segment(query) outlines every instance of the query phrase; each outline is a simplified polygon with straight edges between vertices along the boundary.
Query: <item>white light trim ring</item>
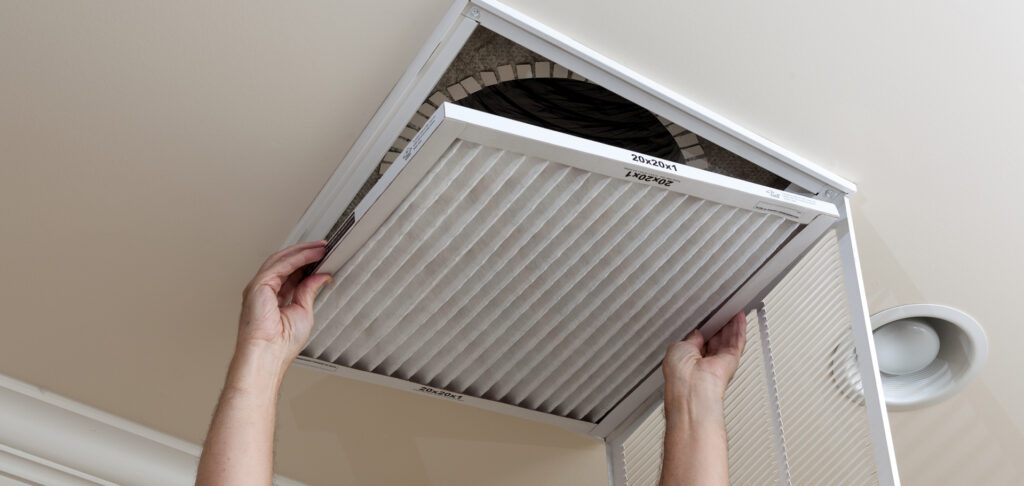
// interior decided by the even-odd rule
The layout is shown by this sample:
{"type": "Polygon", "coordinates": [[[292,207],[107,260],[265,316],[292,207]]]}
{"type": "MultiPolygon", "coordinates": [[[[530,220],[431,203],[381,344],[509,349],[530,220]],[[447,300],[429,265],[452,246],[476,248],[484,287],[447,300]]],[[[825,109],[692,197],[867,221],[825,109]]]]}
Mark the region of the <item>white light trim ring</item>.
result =
{"type": "Polygon", "coordinates": [[[966,313],[948,306],[929,304],[911,304],[888,309],[873,315],[871,319],[873,329],[878,329],[888,324],[905,319],[920,319],[929,323],[938,334],[940,342],[938,357],[922,370],[902,375],[881,374],[886,402],[889,409],[895,411],[917,409],[943,401],[961,390],[981,371],[988,353],[987,337],[979,323],[966,313]]]}

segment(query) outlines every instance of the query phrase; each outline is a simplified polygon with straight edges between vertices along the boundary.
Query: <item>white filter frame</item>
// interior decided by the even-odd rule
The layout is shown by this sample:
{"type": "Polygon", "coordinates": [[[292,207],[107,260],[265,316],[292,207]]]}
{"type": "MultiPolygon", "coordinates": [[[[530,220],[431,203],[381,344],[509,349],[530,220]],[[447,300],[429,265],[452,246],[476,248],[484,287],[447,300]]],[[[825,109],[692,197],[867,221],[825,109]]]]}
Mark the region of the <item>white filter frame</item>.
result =
{"type": "Polygon", "coordinates": [[[838,211],[834,204],[777,190],[669,161],[565,134],[445,102],[431,117],[390,168],[356,207],[353,216],[357,223],[319,265],[316,271],[334,274],[362,246],[456,139],[553,161],[576,168],[618,179],[642,183],[721,204],[751,211],[779,216],[804,225],[829,226],[838,218],[838,211]],[[630,174],[650,175],[653,179],[648,181],[632,178],[630,174]]]}
{"type": "MultiPolygon", "coordinates": [[[[456,0],[418,53],[288,237],[283,246],[325,236],[404,129],[477,27],[485,27],[625,98],[782,177],[810,193],[813,197],[839,206],[843,270],[846,275],[860,372],[865,386],[865,396],[881,484],[893,485],[899,482],[868,319],[859,264],[849,216],[848,196],[856,191],[855,184],[775,144],[712,111],[607,58],[551,28],[495,0],[456,0]]],[[[616,438],[649,406],[661,399],[662,373],[652,373],[595,428],[592,424],[532,411],[502,403],[468,397],[456,400],[489,409],[550,423],[605,439],[611,457],[616,438]]],[[[755,305],[832,223],[819,217],[764,265],[701,328],[709,334],[717,331],[732,314],[755,305]]],[[[300,357],[299,364],[357,379],[393,386],[392,380],[406,386],[409,382],[300,357]]],[[[614,461],[609,460],[609,484],[620,484],[613,473],[614,461]]],[[[419,392],[438,396],[433,389],[419,392]]]]}

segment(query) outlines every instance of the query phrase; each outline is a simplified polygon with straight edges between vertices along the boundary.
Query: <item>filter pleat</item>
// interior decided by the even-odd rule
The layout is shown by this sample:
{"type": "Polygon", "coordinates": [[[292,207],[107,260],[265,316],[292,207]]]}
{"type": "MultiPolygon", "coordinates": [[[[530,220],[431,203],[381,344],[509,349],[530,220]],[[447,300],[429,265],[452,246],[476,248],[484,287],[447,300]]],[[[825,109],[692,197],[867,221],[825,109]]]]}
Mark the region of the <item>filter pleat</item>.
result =
{"type": "Polygon", "coordinates": [[[760,224],[770,216],[764,215],[747,214],[722,241],[717,241],[699,253],[697,259],[700,264],[683,280],[689,283],[672,299],[664,301],[655,312],[657,316],[649,327],[649,331],[608,353],[613,357],[608,365],[598,369],[596,376],[588,379],[588,385],[581,390],[581,396],[566,402],[567,409],[572,404],[573,413],[579,416],[602,416],[613,404],[607,400],[606,388],[597,385],[599,380],[609,387],[629,378],[638,381],[656,366],[670,342],[683,338],[679,325],[685,323],[691,328],[699,323],[691,313],[700,302],[700,296],[708,295],[706,289],[716,289],[721,287],[721,281],[735,276],[727,272],[716,272],[720,267],[735,258],[737,250],[741,252],[752,236],[756,239],[766,228],[760,224]],[[626,356],[634,356],[630,363],[626,362],[626,356]],[[589,408],[579,406],[590,404],[589,408]]]}
{"type": "MultiPolygon", "coordinates": [[[[656,325],[651,327],[657,331],[645,342],[626,352],[633,353],[648,349],[652,350],[644,360],[634,360],[632,364],[625,363],[615,368],[608,383],[613,387],[621,387],[626,383],[639,381],[658,365],[669,343],[684,338],[676,326],[681,322],[695,322],[716,306],[708,302],[722,302],[736,288],[752,274],[768,256],[766,248],[777,248],[789,233],[784,227],[791,224],[784,220],[764,215],[753,216],[750,226],[735,237],[739,242],[733,249],[726,245],[720,255],[713,256],[700,274],[702,285],[693,288],[675,303],[676,310],[671,312],[656,325]],[[748,261],[749,256],[757,253],[761,257],[755,262],[748,261]]],[[[591,387],[592,391],[585,400],[594,400],[597,404],[586,412],[578,411],[585,416],[596,418],[603,416],[621,398],[598,387],[591,387]]]]}
{"type": "MultiPolygon", "coordinates": [[[[576,386],[562,388],[551,401],[556,404],[555,413],[570,413],[583,398],[582,393],[587,393],[594,388],[589,386],[596,379],[603,379],[613,372],[611,368],[628,357],[639,358],[619,351],[623,347],[633,343],[637,345],[656,331],[649,321],[688,284],[699,285],[691,280],[701,266],[700,254],[712,252],[720,244],[713,237],[733,234],[751,215],[726,207],[719,207],[707,226],[702,228],[688,244],[677,248],[676,253],[670,258],[671,266],[653,276],[644,287],[659,290],[655,292],[646,292],[635,297],[628,308],[621,309],[608,318],[634,324],[630,328],[633,332],[610,341],[604,346],[595,350],[602,358],[595,366],[585,367],[572,381],[576,386]]],[[[678,323],[680,327],[686,324],[678,323]]]]}
{"type": "MultiPolygon", "coordinates": [[[[394,295],[413,273],[412,268],[419,269],[447,244],[457,231],[474,215],[477,208],[474,204],[464,204],[462,211],[451,211],[462,202],[467,201],[474,203],[484,197],[499,184],[500,172],[487,170],[463,170],[452,183],[452,190],[441,192],[434,204],[430,205],[420,218],[409,222],[398,237],[398,243],[389,253],[386,258],[382,258],[365,286],[343,305],[345,309],[342,319],[345,328],[323,353],[323,358],[329,361],[335,361],[354,343],[360,343],[366,339],[363,333],[369,326],[376,314],[383,310],[382,299],[394,295]]],[[[478,159],[483,169],[490,169],[502,153],[485,147],[478,159]]],[[[347,355],[339,362],[350,367],[354,362],[347,355]]]]}
{"type": "MultiPolygon", "coordinates": [[[[528,287],[575,238],[586,227],[587,221],[582,215],[594,213],[589,207],[602,204],[598,196],[610,181],[587,173],[584,177],[582,190],[571,195],[564,205],[556,210],[556,216],[550,219],[501,269],[499,278],[485,284],[480,297],[474,303],[459,310],[453,318],[457,322],[473,322],[472,329],[468,334],[447,341],[436,356],[432,356],[418,369],[410,370],[417,382],[429,383],[455,360],[465,354],[468,347],[479,339],[491,342],[505,329],[492,324],[494,318],[528,287]]],[[[504,326],[511,326],[513,322],[505,322],[504,326]]]]}
{"type": "Polygon", "coordinates": [[[682,201],[648,227],[657,229],[654,234],[635,239],[614,265],[607,265],[608,279],[595,288],[586,308],[573,310],[571,319],[560,324],[558,335],[552,337],[543,351],[545,355],[558,348],[551,361],[524,364],[522,374],[510,380],[519,384],[502,399],[534,409],[557,391],[573,373],[589,361],[587,354],[579,350],[598,349],[613,336],[621,336],[622,328],[630,323],[620,320],[604,320],[625,304],[655,272],[659,271],[668,259],[677,241],[684,240],[706,222],[712,211],[702,205],[702,201],[692,198],[682,201]],[[529,379],[525,380],[526,370],[529,370],[529,379]],[[669,215],[676,216],[667,221],[669,215]]]}
{"type": "Polygon", "coordinates": [[[460,172],[461,163],[471,158],[480,151],[481,147],[456,142],[439,160],[434,169],[429,172],[386,222],[370,239],[366,244],[384,250],[376,253],[360,251],[335,274],[332,283],[322,290],[319,298],[314,302],[315,326],[304,352],[308,356],[319,356],[342,329],[342,323],[331,321],[339,308],[340,303],[346,301],[365,280],[375,266],[367,260],[383,257],[398,240],[388,236],[394,236],[394,227],[403,225],[403,220],[416,219],[426,210],[427,204],[413,204],[413,201],[434,201],[440,193],[460,172]],[[322,334],[329,322],[332,328],[322,334]]]}
{"type": "Polygon", "coordinates": [[[364,305],[357,317],[364,316],[367,325],[341,353],[343,363],[361,369],[368,369],[360,360],[388,332],[401,321],[401,317],[414,304],[425,298],[434,298],[429,289],[435,286],[438,278],[445,268],[450,268],[455,258],[466,250],[478,239],[486,221],[497,205],[503,207],[509,203],[505,197],[509,192],[498,193],[510,180],[516,169],[523,166],[510,163],[506,153],[497,158],[485,177],[481,178],[469,193],[455,204],[455,209],[443,216],[442,223],[424,238],[424,242],[382,287],[390,291],[376,293],[364,305]]]}
{"type": "Polygon", "coordinates": [[[328,346],[337,339],[347,327],[352,315],[348,307],[350,299],[366,286],[367,281],[380,272],[380,264],[393,254],[396,246],[405,240],[401,235],[402,229],[423,217],[456,178],[463,175],[468,163],[483,150],[482,146],[459,143],[455,143],[415,189],[366,244],[365,248],[373,248],[377,251],[360,251],[335,274],[333,286],[321,293],[326,297],[321,299],[323,303],[315,312],[317,322],[331,323],[330,329],[323,328],[323,332],[313,335],[306,349],[307,355],[321,357],[328,346]],[[346,312],[337,315],[344,305],[346,312]]]}
{"type": "MultiPolygon", "coordinates": [[[[465,317],[477,311],[494,297],[514,274],[511,258],[522,250],[530,248],[531,243],[542,239],[538,234],[544,227],[558,227],[572,217],[574,205],[569,204],[569,198],[584,187],[588,177],[586,174],[563,166],[559,172],[554,187],[542,197],[538,197],[538,215],[525,219],[524,224],[513,227],[511,234],[499,244],[498,249],[488,255],[484,265],[475,270],[463,287],[459,289],[450,301],[446,302],[415,335],[401,345],[401,348],[385,361],[384,372],[408,379],[415,372],[424,369],[428,362],[443,355],[440,351],[443,345],[456,341],[456,336],[474,337],[482,328],[465,317]]],[[[541,245],[532,243],[538,251],[541,245]]]]}
{"type": "MultiPolygon", "coordinates": [[[[453,366],[443,372],[437,383],[444,388],[453,385],[452,389],[466,391],[483,373],[491,371],[491,367],[500,355],[495,353],[509,352],[518,341],[537,339],[543,332],[543,327],[537,327],[539,318],[580,275],[586,264],[580,261],[582,256],[588,254],[612,224],[618,220],[635,201],[648,191],[646,187],[638,191],[629,191],[631,183],[620,181],[610,182],[607,193],[599,199],[599,209],[585,217],[589,222],[580,234],[569,242],[566,251],[558,252],[557,257],[542,266],[544,271],[507,307],[495,319],[495,323],[516,322],[516,326],[499,333],[489,334],[494,339],[477,341],[477,346],[465,354],[462,367],[453,366]]],[[[480,390],[474,390],[474,394],[479,394],[480,390]]]]}
{"type": "Polygon", "coordinates": [[[459,202],[473,208],[471,217],[452,224],[448,231],[450,236],[437,253],[423,258],[414,266],[406,265],[401,274],[405,276],[403,286],[393,285],[400,290],[369,305],[382,310],[368,328],[374,331],[363,333],[360,338],[366,337],[366,341],[353,343],[346,352],[357,368],[371,370],[375,368],[386,355],[387,351],[379,347],[392,347],[397,340],[394,336],[386,336],[397,328],[397,333],[408,332],[423,324],[430,310],[415,311],[416,306],[422,303],[428,305],[440,301],[450,294],[449,289],[460,284],[459,276],[465,272],[466,263],[474,264],[473,255],[466,255],[479,245],[485,245],[488,231],[503,232],[493,225],[507,215],[508,211],[530,183],[541,173],[546,164],[526,165],[514,160],[504,160],[498,159],[495,172],[499,175],[486,193],[480,194],[480,200],[467,199],[459,202]],[[385,337],[389,338],[385,346],[378,346],[385,337]],[[470,262],[461,261],[468,256],[470,262]]]}
{"type": "MultiPolygon", "coordinates": [[[[645,218],[629,217],[638,210],[660,205],[665,197],[664,192],[648,189],[621,206],[622,210],[605,220],[611,223],[595,231],[596,235],[574,261],[568,264],[567,269],[542,296],[535,305],[530,306],[532,317],[528,320],[530,332],[502,353],[494,356],[481,376],[473,380],[470,391],[487,396],[503,396],[505,391],[489,391],[499,380],[517,382],[527,370],[527,363],[520,362],[525,358],[547,352],[537,350],[536,346],[543,341],[551,339],[551,332],[564,326],[562,321],[575,307],[593,297],[591,293],[611,268],[600,264],[615,264],[607,259],[619,245],[645,218]]],[[[621,258],[617,251],[611,258],[621,258]]],[[[670,207],[677,207],[682,198],[670,207]]]]}
{"type": "Polygon", "coordinates": [[[513,234],[536,209],[538,205],[551,197],[551,191],[569,173],[566,167],[549,163],[537,164],[540,169],[527,180],[521,181],[522,187],[511,203],[488,222],[487,231],[455,261],[448,264],[428,298],[420,299],[416,307],[400,319],[401,327],[396,322],[396,332],[381,340],[376,360],[368,360],[365,367],[370,370],[382,365],[384,373],[391,374],[399,364],[409,357],[414,346],[424,343],[450,313],[442,310],[454,308],[460,296],[469,296],[469,292],[475,283],[491,277],[499,266],[502,244],[516,238],[513,234]]]}

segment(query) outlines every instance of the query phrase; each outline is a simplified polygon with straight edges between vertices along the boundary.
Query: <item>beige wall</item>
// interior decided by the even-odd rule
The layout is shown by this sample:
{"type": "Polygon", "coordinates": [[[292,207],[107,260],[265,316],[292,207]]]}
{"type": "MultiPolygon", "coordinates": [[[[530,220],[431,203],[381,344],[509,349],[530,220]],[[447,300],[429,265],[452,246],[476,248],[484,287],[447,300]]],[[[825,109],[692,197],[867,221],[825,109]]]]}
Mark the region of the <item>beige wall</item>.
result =
{"type": "MultiPolygon", "coordinates": [[[[446,9],[447,0],[352,2],[42,2],[10,0],[0,3],[0,235],[0,303],[3,308],[0,371],[191,441],[201,441],[230,351],[240,289],[263,256],[279,244],[446,9]]],[[[1015,199],[1024,170],[1018,132],[1024,124],[1024,38],[1018,34],[1024,7],[1009,3],[919,2],[825,3],[536,0],[509,0],[510,4],[766,137],[859,183],[855,205],[872,311],[914,301],[958,306],[978,318],[989,333],[992,355],[980,379],[958,397],[934,408],[892,416],[905,485],[960,484],[959,478],[991,478],[984,484],[1012,484],[1018,471],[1011,458],[1024,457],[1024,391],[1017,376],[1024,361],[1015,350],[1024,335],[1014,313],[1024,262],[1016,252],[1024,227],[1015,199]]],[[[278,456],[280,472],[314,484],[596,484],[605,479],[603,450],[599,443],[553,428],[297,369],[291,372],[282,393],[278,456]]]]}
{"type": "MultiPolygon", "coordinates": [[[[38,3],[0,2],[0,148],[3,160],[0,194],[2,215],[0,372],[197,443],[202,441],[232,347],[241,289],[263,257],[280,243],[443,13],[448,2],[306,3],[298,6],[267,2],[38,3]]],[[[550,427],[294,368],[282,392],[277,459],[280,473],[314,484],[594,484],[605,477],[604,450],[598,442],[550,427]]]]}

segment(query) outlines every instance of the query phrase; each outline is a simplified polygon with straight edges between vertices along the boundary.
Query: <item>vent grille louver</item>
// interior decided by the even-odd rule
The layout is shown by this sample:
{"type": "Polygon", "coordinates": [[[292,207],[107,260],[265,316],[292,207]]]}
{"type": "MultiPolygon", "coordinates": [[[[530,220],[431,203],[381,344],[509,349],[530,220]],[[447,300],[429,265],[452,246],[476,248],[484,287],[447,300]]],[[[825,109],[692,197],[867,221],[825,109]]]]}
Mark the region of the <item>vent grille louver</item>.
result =
{"type": "Polygon", "coordinates": [[[847,378],[834,376],[836,372],[855,371],[836,367],[834,361],[836,356],[850,357],[854,355],[851,321],[843,285],[842,268],[835,231],[830,231],[801,261],[764,300],[768,323],[772,330],[772,349],[790,473],[794,484],[879,484],[869,424],[862,396],[851,393],[845,386],[847,378]]]}

